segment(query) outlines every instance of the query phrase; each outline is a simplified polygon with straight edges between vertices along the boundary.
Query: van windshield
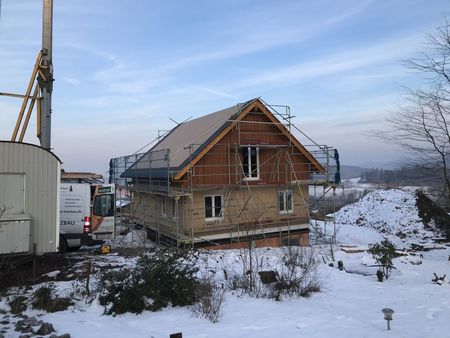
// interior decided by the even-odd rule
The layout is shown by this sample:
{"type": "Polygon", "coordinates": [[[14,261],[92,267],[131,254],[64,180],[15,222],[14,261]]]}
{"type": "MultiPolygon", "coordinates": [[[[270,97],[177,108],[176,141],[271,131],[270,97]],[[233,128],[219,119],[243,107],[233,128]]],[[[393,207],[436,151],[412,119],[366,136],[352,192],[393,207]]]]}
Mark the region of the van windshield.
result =
{"type": "Polygon", "coordinates": [[[93,214],[97,216],[107,217],[110,216],[114,216],[114,195],[112,194],[105,194],[103,195],[97,195],[95,198],[93,208],[93,214]]]}

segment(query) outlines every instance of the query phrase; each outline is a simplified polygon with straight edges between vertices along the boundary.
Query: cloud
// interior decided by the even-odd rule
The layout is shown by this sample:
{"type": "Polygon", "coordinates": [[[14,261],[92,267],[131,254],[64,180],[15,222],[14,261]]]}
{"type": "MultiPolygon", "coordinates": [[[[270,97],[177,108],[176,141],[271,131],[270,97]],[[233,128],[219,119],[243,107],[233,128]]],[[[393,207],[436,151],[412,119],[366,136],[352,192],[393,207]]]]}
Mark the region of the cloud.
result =
{"type": "Polygon", "coordinates": [[[227,87],[234,91],[244,88],[260,86],[276,86],[294,84],[302,81],[331,75],[342,72],[393,61],[397,61],[415,51],[414,47],[419,40],[419,35],[412,36],[382,43],[374,46],[346,51],[336,55],[318,60],[304,62],[259,73],[248,76],[244,79],[231,84],[227,87]]]}
{"type": "Polygon", "coordinates": [[[181,57],[177,60],[160,67],[160,69],[167,71],[201,63],[233,58],[266,50],[289,44],[302,42],[313,38],[321,34],[336,25],[358,14],[367,8],[372,1],[363,1],[346,12],[308,24],[298,26],[293,25],[286,21],[277,22],[268,28],[267,21],[275,16],[272,11],[264,11],[263,17],[251,13],[253,18],[256,16],[258,20],[251,20],[252,25],[245,26],[250,28],[257,21],[264,23],[262,27],[260,26],[253,30],[243,29],[243,27],[248,18],[241,16],[234,25],[228,21],[227,25],[233,27],[238,27],[238,29],[233,31],[232,37],[228,43],[221,43],[220,46],[226,45],[226,47],[219,48],[213,51],[205,52],[181,57]]]}
{"type": "Polygon", "coordinates": [[[228,98],[237,99],[237,100],[241,99],[240,97],[233,95],[223,91],[215,90],[216,89],[200,86],[193,86],[193,88],[202,91],[219,96],[228,98]]]}
{"type": "Polygon", "coordinates": [[[57,47],[64,48],[75,49],[81,51],[86,52],[90,54],[101,58],[107,61],[114,62],[118,61],[118,57],[115,55],[91,46],[84,44],[77,43],[64,41],[65,40],[58,40],[54,43],[59,46],[57,47]]]}
{"type": "MultiPolygon", "coordinates": [[[[269,27],[268,20],[274,17],[273,10],[264,9],[259,15],[259,20],[265,24],[249,30],[245,23],[248,19],[244,13],[235,18],[235,23],[225,21],[226,27],[239,27],[228,31],[228,37],[217,46],[209,43],[209,48],[202,47],[203,52],[189,55],[185,55],[164,64],[155,63],[150,67],[145,67],[140,64],[134,65],[120,61],[120,57],[88,46],[69,43],[61,44],[69,47],[79,49],[104,58],[112,63],[109,66],[92,74],[92,80],[101,83],[109,93],[143,94],[164,84],[170,82],[171,78],[181,69],[207,63],[226,60],[271,49],[290,44],[306,41],[315,37],[330,29],[336,25],[356,15],[368,7],[371,1],[364,1],[344,12],[309,24],[300,25],[296,22],[292,23],[275,21],[269,27]]],[[[236,96],[219,89],[208,86],[197,86],[200,90],[224,97],[237,98],[236,96]]],[[[255,16],[253,8],[251,17],[255,16]]]]}
{"type": "Polygon", "coordinates": [[[65,76],[61,76],[61,79],[67,83],[73,86],[78,86],[83,83],[82,82],[82,81],[76,78],[65,76]]]}

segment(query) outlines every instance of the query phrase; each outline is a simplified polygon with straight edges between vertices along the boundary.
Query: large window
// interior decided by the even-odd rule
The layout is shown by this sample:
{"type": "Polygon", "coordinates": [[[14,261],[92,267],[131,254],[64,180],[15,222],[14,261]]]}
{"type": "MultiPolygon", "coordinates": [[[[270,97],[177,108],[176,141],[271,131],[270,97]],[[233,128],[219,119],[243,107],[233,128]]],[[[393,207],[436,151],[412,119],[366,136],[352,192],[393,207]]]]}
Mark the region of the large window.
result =
{"type": "Polygon", "coordinates": [[[253,180],[259,179],[260,175],[259,160],[259,147],[242,147],[243,157],[243,165],[244,177],[248,180],[253,180]]]}
{"type": "Polygon", "coordinates": [[[93,213],[94,215],[103,217],[114,216],[114,195],[112,194],[106,194],[102,195],[97,195],[94,200],[93,207],[93,213]]]}
{"type": "Polygon", "coordinates": [[[205,219],[208,220],[215,220],[220,218],[223,217],[222,204],[222,196],[218,195],[215,195],[211,196],[205,196],[205,219]]]}
{"type": "Polygon", "coordinates": [[[294,205],[293,204],[293,194],[291,190],[285,190],[283,191],[279,191],[278,200],[279,198],[279,210],[280,214],[292,213],[294,205]]]}

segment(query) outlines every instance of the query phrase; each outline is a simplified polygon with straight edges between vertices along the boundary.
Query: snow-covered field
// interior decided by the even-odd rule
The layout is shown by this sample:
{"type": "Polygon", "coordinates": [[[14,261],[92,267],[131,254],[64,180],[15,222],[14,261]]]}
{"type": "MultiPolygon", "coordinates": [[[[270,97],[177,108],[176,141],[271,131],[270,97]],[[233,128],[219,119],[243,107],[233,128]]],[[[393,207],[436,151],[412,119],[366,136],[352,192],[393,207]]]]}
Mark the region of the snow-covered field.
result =
{"type": "MultiPolygon", "coordinates": [[[[219,323],[213,324],[206,319],[195,317],[189,308],[169,308],[156,312],[145,312],[139,315],[129,314],[112,317],[103,315],[103,308],[94,301],[90,306],[81,302],[65,311],[48,314],[29,309],[24,313],[54,324],[57,334],[70,333],[72,338],[85,338],[102,336],[135,338],[142,337],[167,338],[171,333],[182,332],[184,338],[263,337],[424,337],[450,337],[450,285],[447,281],[442,285],[432,283],[433,273],[450,276],[450,247],[441,244],[438,249],[395,258],[394,263],[396,269],[390,279],[380,284],[374,275],[373,259],[367,252],[347,253],[340,249],[340,244],[364,246],[382,240],[386,234],[399,245],[421,240],[422,229],[410,196],[400,191],[379,192],[337,214],[337,220],[348,224],[339,224],[334,266],[329,266],[330,261],[329,246],[317,247],[322,290],[308,298],[289,297],[278,301],[261,298],[253,298],[236,291],[228,291],[219,323]],[[391,331],[387,331],[381,309],[387,307],[394,309],[391,331]],[[342,260],[348,272],[337,269],[337,260],[342,260]],[[395,237],[399,230],[407,234],[406,238],[395,237]],[[363,216],[365,221],[355,222],[363,216]]],[[[224,280],[223,268],[229,272],[242,270],[239,250],[202,252],[198,261],[201,266],[201,272],[210,272],[218,282],[224,280]]],[[[282,248],[259,248],[255,253],[264,263],[264,269],[276,268],[284,252],[282,248]]],[[[136,260],[112,254],[107,256],[91,256],[101,264],[131,264],[136,260]]],[[[14,331],[13,325],[3,325],[10,327],[4,337],[19,337],[20,333],[14,331]]],[[[56,282],[58,289],[70,288],[70,282],[56,282]]],[[[7,311],[8,307],[4,298],[0,303],[0,309],[7,311]]],[[[11,322],[19,318],[8,317],[11,322]]],[[[0,313],[0,323],[4,316],[0,313]]]]}

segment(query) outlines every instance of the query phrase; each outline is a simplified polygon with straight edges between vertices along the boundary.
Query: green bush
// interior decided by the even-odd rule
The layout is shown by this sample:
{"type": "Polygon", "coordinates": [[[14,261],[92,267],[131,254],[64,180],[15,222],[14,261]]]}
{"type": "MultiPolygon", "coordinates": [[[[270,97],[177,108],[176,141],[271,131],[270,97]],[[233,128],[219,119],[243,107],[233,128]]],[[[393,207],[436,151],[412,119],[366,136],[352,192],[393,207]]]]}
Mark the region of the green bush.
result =
{"type": "MultiPolygon", "coordinates": [[[[391,271],[394,267],[393,263],[393,259],[396,255],[395,251],[396,249],[394,244],[387,239],[386,239],[378,243],[374,244],[369,247],[368,253],[372,254],[372,256],[379,266],[381,271],[386,279],[388,279],[391,271]]],[[[381,278],[377,275],[378,279],[381,278]]]]}
{"type": "Polygon", "coordinates": [[[195,260],[188,252],[176,249],[159,249],[151,253],[142,255],[134,268],[126,268],[116,271],[107,272],[101,277],[99,285],[99,303],[105,307],[105,314],[114,315],[129,312],[140,313],[145,310],[156,311],[169,305],[176,306],[182,306],[191,305],[196,302],[196,289],[199,282],[195,276],[198,270],[195,266],[195,260]]]}

